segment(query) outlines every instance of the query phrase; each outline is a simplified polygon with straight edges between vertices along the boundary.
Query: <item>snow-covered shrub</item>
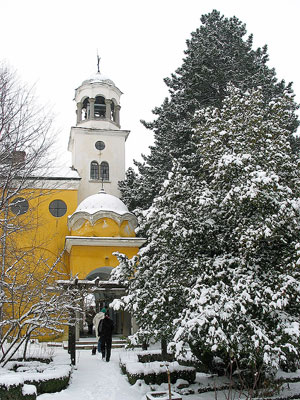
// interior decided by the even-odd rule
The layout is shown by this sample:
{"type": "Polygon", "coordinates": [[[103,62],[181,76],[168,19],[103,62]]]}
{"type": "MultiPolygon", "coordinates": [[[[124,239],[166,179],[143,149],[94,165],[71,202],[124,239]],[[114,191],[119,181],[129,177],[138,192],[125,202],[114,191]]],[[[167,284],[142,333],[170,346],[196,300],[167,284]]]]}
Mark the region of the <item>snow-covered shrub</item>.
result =
{"type": "Polygon", "coordinates": [[[0,378],[0,399],[3,400],[23,400],[22,388],[23,388],[24,381],[21,377],[13,376],[1,375],[0,378]]]}
{"type": "Polygon", "coordinates": [[[145,351],[143,352],[139,352],[137,353],[138,361],[142,363],[146,363],[156,361],[166,361],[173,362],[175,359],[174,354],[170,353],[167,354],[167,357],[163,357],[161,352],[159,351],[151,351],[147,352],[145,351]]]}
{"type": "Polygon", "coordinates": [[[70,378],[70,373],[69,375],[60,377],[41,380],[37,378],[35,379],[31,379],[24,381],[27,383],[36,386],[38,395],[39,394],[46,393],[55,393],[67,388],[69,384],[70,378]]]}
{"type": "MultiPolygon", "coordinates": [[[[10,393],[12,391],[18,395],[24,383],[30,385],[34,385],[37,390],[37,394],[58,392],[66,388],[69,384],[71,373],[71,366],[67,365],[63,365],[47,364],[43,362],[34,361],[28,362],[12,361],[6,364],[7,372],[2,372],[0,376],[0,387],[4,393],[9,389],[10,393]],[[15,387],[10,388],[10,386],[17,386],[15,387]]],[[[1,395],[0,398],[2,400],[1,395]]]]}
{"type": "Polygon", "coordinates": [[[35,400],[37,396],[37,391],[35,386],[34,385],[24,384],[22,390],[23,400],[35,400]]]}
{"type": "MultiPolygon", "coordinates": [[[[146,364],[137,362],[125,362],[126,373],[128,378],[129,383],[133,385],[139,380],[144,380],[148,384],[160,384],[168,382],[167,374],[165,366],[158,362],[151,362],[146,364]]],[[[176,362],[169,365],[171,383],[175,383],[178,379],[182,379],[187,381],[190,383],[194,383],[196,376],[196,370],[192,367],[187,367],[181,366],[176,362]]]]}

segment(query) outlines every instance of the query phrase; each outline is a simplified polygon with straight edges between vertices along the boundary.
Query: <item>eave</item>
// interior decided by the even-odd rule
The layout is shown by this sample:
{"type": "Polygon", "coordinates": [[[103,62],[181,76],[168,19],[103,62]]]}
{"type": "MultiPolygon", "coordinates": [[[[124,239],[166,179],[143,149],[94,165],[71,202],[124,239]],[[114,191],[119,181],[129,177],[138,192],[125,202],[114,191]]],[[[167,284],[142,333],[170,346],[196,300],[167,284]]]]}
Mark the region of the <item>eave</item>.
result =
{"type": "Polygon", "coordinates": [[[71,236],[66,236],[65,241],[65,248],[68,253],[70,253],[73,246],[100,247],[130,247],[139,248],[146,242],[146,238],[141,238],[131,237],[133,238],[125,237],[93,237],[71,236]]]}

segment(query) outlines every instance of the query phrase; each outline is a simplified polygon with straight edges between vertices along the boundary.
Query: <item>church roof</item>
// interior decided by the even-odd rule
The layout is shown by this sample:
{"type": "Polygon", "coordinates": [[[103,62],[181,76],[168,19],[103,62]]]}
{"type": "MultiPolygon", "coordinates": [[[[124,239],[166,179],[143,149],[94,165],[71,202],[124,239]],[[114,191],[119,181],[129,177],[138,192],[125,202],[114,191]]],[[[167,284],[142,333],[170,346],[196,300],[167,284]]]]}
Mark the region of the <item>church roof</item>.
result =
{"type": "Polygon", "coordinates": [[[108,194],[103,190],[99,190],[101,191],[96,194],[92,195],[83,200],[78,206],[75,213],[80,211],[83,212],[88,212],[89,214],[93,214],[99,211],[111,211],[121,215],[129,213],[127,206],[118,198],[112,195],[108,194]]]}
{"type": "Polygon", "coordinates": [[[82,86],[87,84],[98,83],[105,83],[112,86],[115,86],[115,84],[111,79],[104,75],[103,75],[99,72],[98,72],[94,74],[89,78],[87,79],[82,82],[82,86]]]}
{"type": "Polygon", "coordinates": [[[135,216],[131,213],[129,211],[125,204],[118,198],[112,195],[107,194],[104,190],[100,190],[100,192],[96,194],[90,196],[85,199],[80,203],[75,211],[72,215],[68,217],[68,224],[69,230],[74,229],[76,230],[80,228],[85,221],[89,221],[93,225],[99,219],[107,217],[112,219],[116,221],[120,226],[123,221],[130,221],[130,222],[134,228],[137,226],[137,220],[135,216]]]}

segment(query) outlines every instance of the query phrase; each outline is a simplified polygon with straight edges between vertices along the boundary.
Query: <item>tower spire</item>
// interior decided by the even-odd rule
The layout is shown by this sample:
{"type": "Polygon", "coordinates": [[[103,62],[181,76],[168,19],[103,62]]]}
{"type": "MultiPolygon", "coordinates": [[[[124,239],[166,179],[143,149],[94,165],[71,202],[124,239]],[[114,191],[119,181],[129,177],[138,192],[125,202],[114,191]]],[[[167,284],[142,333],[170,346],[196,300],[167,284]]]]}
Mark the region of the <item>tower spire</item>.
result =
{"type": "Polygon", "coordinates": [[[102,58],[99,57],[98,50],[97,51],[97,72],[100,73],[100,59],[102,58]]]}

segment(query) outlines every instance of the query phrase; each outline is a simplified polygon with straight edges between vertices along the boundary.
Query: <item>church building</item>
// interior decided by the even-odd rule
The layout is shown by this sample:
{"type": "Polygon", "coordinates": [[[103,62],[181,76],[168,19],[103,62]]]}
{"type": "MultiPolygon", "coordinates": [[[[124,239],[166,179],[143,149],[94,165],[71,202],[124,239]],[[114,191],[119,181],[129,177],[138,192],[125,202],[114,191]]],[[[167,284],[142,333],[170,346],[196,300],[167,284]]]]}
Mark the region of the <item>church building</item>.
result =
{"type": "MultiPolygon", "coordinates": [[[[72,155],[72,165],[80,177],[78,189],[78,205],[75,211],[68,215],[68,226],[69,234],[65,238],[65,248],[68,253],[68,263],[71,277],[76,276],[80,279],[94,280],[98,278],[102,281],[108,280],[112,269],[119,264],[114,252],[120,252],[131,258],[137,253],[144,240],[135,237],[135,229],[137,225],[137,219],[119,198],[118,182],[125,179],[125,143],[130,131],[122,130],[120,124],[120,97],[122,93],[113,81],[98,73],[83,82],[75,92],[77,122],[76,126],[71,128],[68,148],[72,155]]],[[[130,317],[122,314],[122,320],[113,312],[117,333],[130,334],[130,317]]],[[[97,308],[108,305],[116,295],[107,291],[95,293],[97,308]]]]}
{"type": "MultiPolygon", "coordinates": [[[[120,98],[122,93],[112,80],[101,74],[98,67],[98,72],[83,82],[75,91],[76,113],[76,125],[71,127],[68,148],[72,155],[72,166],[66,170],[53,171],[34,181],[34,195],[26,196],[26,190],[19,195],[15,202],[15,207],[11,205],[11,211],[21,219],[29,218],[37,221],[35,228],[22,236],[22,246],[30,247],[34,245],[39,251],[39,259],[47,260],[47,264],[55,263],[62,253],[60,270],[67,280],[77,279],[83,281],[92,281],[97,278],[101,281],[107,281],[113,268],[119,264],[114,252],[120,252],[131,258],[136,254],[145,240],[135,236],[137,220],[120,199],[118,184],[125,176],[125,143],[130,131],[121,129],[120,120],[120,98]]],[[[111,316],[114,320],[117,334],[129,335],[132,329],[131,315],[110,310],[111,316]]],[[[108,307],[110,303],[118,294],[106,288],[92,291],[97,312],[103,307],[108,307]]],[[[57,339],[66,338],[66,333],[57,339]]]]}

